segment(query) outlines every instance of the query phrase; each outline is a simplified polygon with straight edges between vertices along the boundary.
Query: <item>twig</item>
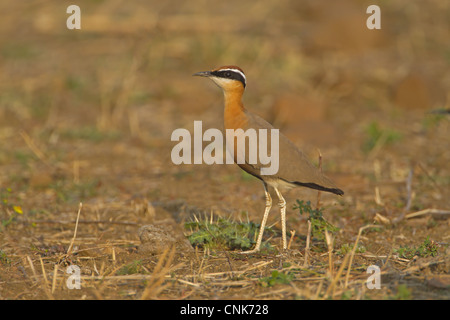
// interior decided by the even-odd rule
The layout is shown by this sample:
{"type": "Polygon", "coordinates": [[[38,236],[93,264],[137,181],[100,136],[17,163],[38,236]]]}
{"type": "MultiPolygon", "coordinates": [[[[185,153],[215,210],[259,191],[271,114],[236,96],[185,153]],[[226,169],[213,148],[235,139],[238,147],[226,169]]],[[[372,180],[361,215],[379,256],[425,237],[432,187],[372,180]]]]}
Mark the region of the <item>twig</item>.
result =
{"type": "Polygon", "coordinates": [[[378,213],[376,213],[374,217],[374,221],[385,225],[389,225],[391,224],[391,220],[378,213]]]}
{"type": "Polygon", "coordinates": [[[325,236],[328,249],[329,264],[329,268],[330,278],[334,277],[333,276],[333,271],[334,267],[332,255],[333,249],[333,237],[325,228],[325,236]]]}
{"type": "Polygon", "coordinates": [[[307,222],[308,224],[308,230],[306,243],[305,252],[305,257],[303,267],[308,267],[309,263],[308,261],[309,257],[310,245],[311,232],[312,230],[311,222],[308,218],[307,222]]]}
{"type": "Polygon", "coordinates": [[[37,275],[32,261],[30,257],[28,255],[27,258],[28,261],[33,274],[35,281],[37,281],[37,275]]]}
{"type": "Polygon", "coordinates": [[[448,257],[443,257],[445,258],[433,259],[432,261],[428,261],[420,264],[418,265],[412,266],[402,271],[405,273],[411,273],[416,272],[424,268],[428,267],[432,265],[443,263],[448,263],[450,260],[448,257]]]}
{"type": "Polygon", "coordinates": [[[20,134],[24,140],[27,145],[30,149],[41,161],[47,165],[49,165],[43,152],[36,146],[31,138],[24,130],[20,131],[20,134]]]}
{"type": "MultiPolygon", "coordinates": [[[[307,267],[309,263],[308,261],[309,257],[310,249],[310,241],[312,229],[310,219],[308,219],[308,229],[307,240],[305,250],[305,258],[304,262],[303,267],[307,267]]],[[[318,157],[318,164],[320,172],[322,172],[322,155],[320,151],[320,149],[318,149],[319,156],[318,157]]],[[[316,207],[318,210],[320,207],[321,191],[319,190],[317,194],[317,198],[316,207]]]]}
{"type": "Polygon", "coordinates": [[[54,300],[54,298],[50,291],[49,290],[49,285],[45,270],[45,269],[42,258],[40,257],[39,256],[42,272],[44,281],[43,286],[45,292],[50,300],[54,300]]]}
{"type": "Polygon", "coordinates": [[[348,286],[348,282],[350,274],[352,264],[355,252],[356,252],[357,245],[361,236],[362,232],[363,231],[368,228],[377,227],[382,227],[379,225],[368,225],[361,227],[359,230],[357,238],[356,238],[354,246],[353,246],[350,258],[350,260],[346,276],[345,283],[344,287],[346,288],[348,286]]]}
{"type": "Polygon", "coordinates": [[[404,219],[406,214],[410,209],[412,202],[412,180],[414,172],[414,168],[411,168],[409,172],[408,176],[406,180],[407,198],[407,202],[405,207],[403,211],[400,216],[392,220],[394,224],[399,222],[403,220],[404,219]]]}
{"type": "Polygon", "coordinates": [[[196,287],[200,287],[201,285],[181,279],[178,278],[175,280],[181,283],[196,287]]]}
{"type": "Polygon", "coordinates": [[[408,219],[423,215],[430,214],[437,217],[438,216],[443,216],[450,215],[450,210],[445,210],[428,208],[423,210],[411,213],[405,215],[405,219],[408,219]]]}
{"type": "Polygon", "coordinates": [[[296,232],[297,231],[293,230],[291,232],[291,236],[289,240],[287,248],[290,249],[291,245],[292,242],[296,232]]]}
{"type": "Polygon", "coordinates": [[[154,269],[153,274],[154,278],[149,282],[142,295],[141,298],[143,300],[151,298],[155,298],[163,289],[165,289],[167,285],[160,285],[165,281],[165,276],[170,270],[170,264],[171,264],[175,254],[175,246],[170,247],[172,248],[167,248],[162,254],[159,260],[154,269]],[[165,259],[167,255],[167,260],[165,259]]]}
{"type": "Polygon", "coordinates": [[[375,188],[375,203],[380,206],[384,206],[384,204],[382,200],[381,199],[379,188],[377,185],[375,188]]]}
{"type": "Polygon", "coordinates": [[[43,277],[43,278],[45,282],[46,287],[48,287],[48,280],[46,275],[44,266],[43,261],[41,257],[39,257],[42,271],[43,277]]]}
{"type": "Polygon", "coordinates": [[[407,195],[407,203],[404,210],[404,214],[409,211],[412,203],[412,181],[414,172],[414,168],[411,168],[408,175],[406,183],[407,195]]]}
{"type": "Polygon", "coordinates": [[[389,136],[387,132],[383,132],[382,134],[377,140],[374,146],[370,151],[367,157],[367,159],[374,159],[378,153],[383,147],[386,143],[388,139],[389,136]]]}
{"type": "MultiPolygon", "coordinates": [[[[81,224],[107,224],[124,225],[135,226],[140,225],[142,224],[135,222],[123,221],[119,221],[99,220],[79,220],[78,223],[81,224]]],[[[38,224],[71,224],[75,223],[73,221],[55,220],[34,220],[33,223],[38,224]]]]}
{"type": "Polygon", "coordinates": [[[78,211],[77,216],[74,233],[72,240],[67,251],[66,255],[69,256],[72,252],[73,245],[76,238],[77,231],[79,219],[82,207],[82,203],[80,202],[79,206],[79,210],[78,211]]]}
{"type": "Polygon", "coordinates": [[[53,294],[55,290],[56,286],[56,282],[58,269],[58,264],[56,264],[55,263],[54,268],[52,283],[52,288],[51,293],[53,294]]]}
{"type": "MultiPolygon", "coordinates": [[[[338,281],[342,273],[344,268],[348,261],[350,256],[350,253],[347,253],[343,260],[343,261],[336,275],[333,279],[325,294],[324,298],[328,297],[332,291],[334,292],[336,284],[338,281]]],[[[350,270],[350,268],[351,264],[349,264],[348,270],[350,270]]]]}
{"type": "MultiPolygon", "coordinates": [[[[196,278],[200,277],[204,278],[208,278],[220,276],[229,276],[229,272],[225,270],[225,272],[204,273],[198,272],[197,274],[185,275],[184,276],[184,277],[189,278],[196,278]]],[[[258,269],[266,266],[272,264],[274,260],[270,260],[266,261],[262,261],[258,263],[255,264],[247,269],[234,271],[235,275],[241,275],[246,273],[252,270],[258,269]]]]}
{"type": "Polygon", "coordinates": [[[389,258],[391,259],[395,259],[395,261],[398,261],[406,263],[411,262],[409,261],[411,260],[398,257],[394,256],[396,257],[391,256],[391,253],[388,254],[390,255],[382,255],[366,254],[362,254],[361,256],[366,258],[377,259],[385,259],[389,258]]]}
{"type": "Polygon", "coordinates": [[[429,173],[426,169],[424,165],[420,162],[418,162],[418,164],[419,168],[423,171],[430,180],[432,183],[434,188],[437,188],[435,189],[440,190],[439,186],[435,180],[429,173]]]}
{"type": "Polygon", "coordinates": [[[322,278],[322,279],[319,283],[314,299],[315,300],[317,300],[319,296],[322,289],[323,284],[324,282],[324,278],[322,278]]]}

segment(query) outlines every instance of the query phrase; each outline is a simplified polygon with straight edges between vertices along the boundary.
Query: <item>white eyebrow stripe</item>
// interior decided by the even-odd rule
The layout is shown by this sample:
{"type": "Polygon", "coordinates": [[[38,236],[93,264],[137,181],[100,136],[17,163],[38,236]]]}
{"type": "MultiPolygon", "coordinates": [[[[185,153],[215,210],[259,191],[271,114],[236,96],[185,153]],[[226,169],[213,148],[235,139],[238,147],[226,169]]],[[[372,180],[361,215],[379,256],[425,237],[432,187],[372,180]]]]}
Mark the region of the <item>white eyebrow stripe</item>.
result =
{"type": "Polygon", "coordinates": [[[228,68],[224,69],[220,69],[217,71],[232,71],[238,73],[244,78],[244,79],[246,83],[246,78],[244,73],[239,70],[231,68],[228,68]]]}

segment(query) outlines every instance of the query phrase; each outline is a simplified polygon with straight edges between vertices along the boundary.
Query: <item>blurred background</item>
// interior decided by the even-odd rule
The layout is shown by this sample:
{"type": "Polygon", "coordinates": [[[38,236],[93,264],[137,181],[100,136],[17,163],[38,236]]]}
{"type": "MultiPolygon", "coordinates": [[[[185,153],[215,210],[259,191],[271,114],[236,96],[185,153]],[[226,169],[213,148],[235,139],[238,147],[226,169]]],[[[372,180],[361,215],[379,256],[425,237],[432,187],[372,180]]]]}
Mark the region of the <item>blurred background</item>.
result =
{"type": "MultiPolygon", "coordinates": [[[[341,199],[323,194],[322,199],[328,219],[354,236],[360,226],[372,222],[375,212],[394,220],[403,212],[434,208],[448,209],[450,205],[450,143],[449,117],[444,111],[450,109],[450,2],[441,0],[345,1],[304,0],[218,1],[195,0],[185,1],[118,0],[62,1],[0,1],[0,140],[1,250],[8,255],[29,253],[29,239],[60,240],[73,234],[73,226],[34,223],[39,220],[74,220],[79,201],[84,202],[83,219],[94,220],[149,222],[139,215],[139,198],[148,206],[163,206],[182,222],[182,210],[240,216],[243,211],[252,221],[259,222],[264,205],[262,183],[245,174],[236,165],[173,165],[170,159],[172,131],[178,128],[193,130],[193,120],[203,120],[203,128],[223,128],[223,104],[221,91],[208,80],[191,77],[193,73],[232,64],[240,66],[245,71],[248,83],[244,100],[247,109],[262,116],[279,128],[317,163],[318,149],[323,154],[323,169],[347,194],[341,199]],[[367,7],[373,3],[381,7],[381,30],[366,29],[367,7]],[[81,30],[68,30],[66,9],[71,3],[81,7],[81,30]]],[[[80,229],[80,236],[102,235],[103,239],[137,240],[136,226],[117,226],[100,229],[80,229]]],[[[398,241],[411,240],[414,233],[420,243],[426,234],[433,233],[434,239],[448,242],[445,223],[442,229],[429,229],[427,225],[401,229],[407,235],[398,241]]],[[[298,190],[285,195],[290,209],[296,198],[316,199],[316,191],[298,190]]],[[[304,235],[306,223],[293,214],[287,223],[304,235]]],[[[383,234],[385,250],[389,250],[389,235],[383,234]]],[[[280,218],[273,213],[271,223],[280,218]]]]}

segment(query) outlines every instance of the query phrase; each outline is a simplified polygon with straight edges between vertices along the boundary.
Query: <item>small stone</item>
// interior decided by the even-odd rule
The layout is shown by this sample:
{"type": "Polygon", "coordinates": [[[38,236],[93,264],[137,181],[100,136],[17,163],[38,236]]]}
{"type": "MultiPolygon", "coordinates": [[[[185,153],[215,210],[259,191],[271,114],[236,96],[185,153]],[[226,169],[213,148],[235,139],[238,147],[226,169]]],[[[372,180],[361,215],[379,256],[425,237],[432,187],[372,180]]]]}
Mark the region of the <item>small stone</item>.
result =
{"type": "Polygon", "coordinates": [[[142,227],[138,230],[138,234],[141,242],[141,246],[139,246],[139,253],[146,254],[160,254],[165,250],[175,245],[177,251],[192,251],[193,249],[188,240],[182,233],[178,231],[170,225],[163,225],[159,226],[150,224],[142,227]]]}

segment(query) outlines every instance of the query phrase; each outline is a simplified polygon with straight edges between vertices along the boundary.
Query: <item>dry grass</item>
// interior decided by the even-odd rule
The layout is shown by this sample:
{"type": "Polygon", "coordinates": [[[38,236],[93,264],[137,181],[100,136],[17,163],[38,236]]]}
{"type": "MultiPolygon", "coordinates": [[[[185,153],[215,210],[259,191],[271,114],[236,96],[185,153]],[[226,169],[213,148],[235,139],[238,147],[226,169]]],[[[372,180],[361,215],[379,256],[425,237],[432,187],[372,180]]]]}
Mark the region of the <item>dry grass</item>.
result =
{"type": "MultiPolygon", "coordinates": [[[[210,6],[201,1],[135,1],[131,3],[116,1],[79,2],[82,12],[82,31],[65,30],[66,4],[37,1],[1,3],[2,12],[9,12],[0,23],[0,237],[0,299],[448,299],[450,182],[449,118],[429,111],[449,108],[450,65],[450,5],[438,0],[428,1],[426,11],[420,1],[396,1],[382,4],[382,31],[365,31],[365,10],[370,3],[350,0],[331,5],[316,1],[217,2],[210,6]],[[246,257],[222,248],[183,250],[175,243],[156,254],[143,253],[137,230],[143,225],[170,226],[181,236],[184,222],[196,216],[218,216],[259,223],[264,205],[261,183],[242,174],[236,166],[175,166],[170,162],[171,132],[178,127],[192,129],[193,120],[202,120],[204,127],[222,128],[220,93],[212,85],[191,79],[192,73],[231,63],[243,67],[249,83],[244,101],[248,108],[271,121],[315,159],[318,147],[322,151],[318,162],[346,193],[342,199],[306,190],[291,191],[285,196],[288,203],[289,255],[278,255],[279,233],[269,240],[276,252],[246,257]],[[328,221],[341,229],[335,234],[325,234],[323,242],[309,236],[307,219],[290,208],[298,197],[318,204],[328,221]],[[418,248],[429,236],[437,251],[435,256],[400,257],[398,248],[418,248]],[[72,264],[81,267],[81,290],[68,289],[66,268],[72,264]],[[381,290],[369,290],[366,284],[370,264],[381,268],[381,290]]],[[[278,231],[279,218],[274,209],[267,222],[278,231]]]]}

